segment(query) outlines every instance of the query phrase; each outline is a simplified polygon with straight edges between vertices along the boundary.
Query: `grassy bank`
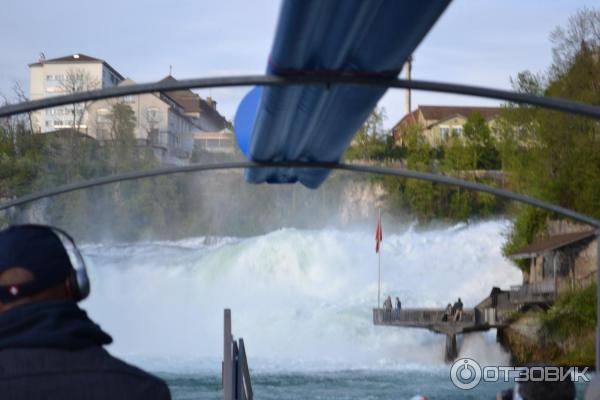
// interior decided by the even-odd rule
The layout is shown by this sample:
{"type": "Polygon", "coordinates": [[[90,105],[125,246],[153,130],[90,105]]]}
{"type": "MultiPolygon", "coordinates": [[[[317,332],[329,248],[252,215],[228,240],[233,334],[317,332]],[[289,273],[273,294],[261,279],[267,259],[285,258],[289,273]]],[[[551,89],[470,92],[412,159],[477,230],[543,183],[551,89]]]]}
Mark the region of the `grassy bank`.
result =
{"type": "Polygon", "coordinates": [[[584,289],[563,293],[548,310],[531,310],[520,315],[509,327],[504,329],[501,335],[505,345],[511,352],[514,363],[520,365],[532,363],[546,363],[555,365],[576,366],[593,366],[595,353],[596,298],[596,283],[584,289]]]}

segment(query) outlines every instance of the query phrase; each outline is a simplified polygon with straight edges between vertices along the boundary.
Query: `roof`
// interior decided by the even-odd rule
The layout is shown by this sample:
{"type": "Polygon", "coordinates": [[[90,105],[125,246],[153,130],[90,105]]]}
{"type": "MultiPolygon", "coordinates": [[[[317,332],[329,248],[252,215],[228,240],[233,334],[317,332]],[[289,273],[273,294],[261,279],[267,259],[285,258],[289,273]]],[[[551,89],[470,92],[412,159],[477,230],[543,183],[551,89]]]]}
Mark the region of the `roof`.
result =
{"type": "Polygon", "coordinates": [[[417,107],[422,113],[424,118],[427,119],[441,120],[446,119],[455,115],[461,115],[467,117],[475,112],[479,112],[487,120],[497,116],[500,112],[501,108],[497,107],[462,106],[434,106],[426,105],[417,107]]]}
{"type": "Polygon", "coordinates": [[[586,230],[586,231],[562,234],[552,236],[546,239],[537,240],[530,244],[508,255],[509,258],[514,259],[521,259],[532,258],[545,252],[553,250],[584,240],[588,239],[596,235],[596,230],[586,230]]]}
{"type": "MultiPolygon", "coordinates": [[[[183,108],[186,114],[199,114],[196,118],[200,119],[200,128],[212,131],[217,131],[227,127],[227,121],[220,113],[197,94],[188,89],[180,90],[166,92],[167,95],[183,108]]],[[[171,75],[168,75],[159,82],[177,82],[177,79],[171,75]]]]}
{"type": "Polygon", "coordinates": [[[125,79],[120,73],[104,60],[93,57],[80,53],[76,53],[71,55],[50,59],[44,59],[37,62],[29,64],[29,67],[36,66],[40,66],[44,64],[76,63],[101,63],[118,76],[122,79],[125,79]]]}
{"type": "Polygon", "coordinates": [[[468,118],[473,113],[478,112],[487,120],[494,118],[500,113],[501,109],[500,107],[467,106],[447,106],[427,105],[417,106],[417,109],[406,115],[393,127],[395,128],[404,123],[409,124],[415,123],[419,120],[418,115],[420,112],[425,120],[433,120],[440,121],[449,119],[458,115],[463,116],[468,118]]]}

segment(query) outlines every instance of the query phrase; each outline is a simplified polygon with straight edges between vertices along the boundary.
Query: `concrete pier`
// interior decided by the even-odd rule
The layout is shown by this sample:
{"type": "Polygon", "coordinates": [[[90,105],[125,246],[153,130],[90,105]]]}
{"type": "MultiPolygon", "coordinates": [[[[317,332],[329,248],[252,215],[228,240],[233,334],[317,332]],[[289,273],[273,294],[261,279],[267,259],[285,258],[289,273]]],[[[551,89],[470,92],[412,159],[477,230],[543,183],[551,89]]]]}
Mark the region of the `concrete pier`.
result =
{"type": "Polygon", "coordinates": [[[445,309],[431,309],[424,308],[420,309],[405,309],[399,310],[373,309],[373,321],[375,325],[417,328],[427,329],[431,331],[446,335],[446,340],[444,358],[446,362],[450,363],[458,356],[457,335],[470,332],[483,331],[498,327],[503,326],[502,320],[497,319],[495,313],[483,313],[476,309],[464,309],[461,320],[455,320],[451,317],[444,320],[445,309]],[[493,319],[489,317],[493,315],[493,319]]]}
{"type": "Polygon", "coordinates": [[[458,354],[456,334],[446,334],[445,355],[445,360],[448,364],[449,363],[453,361],[457,358],[458,354]]]}

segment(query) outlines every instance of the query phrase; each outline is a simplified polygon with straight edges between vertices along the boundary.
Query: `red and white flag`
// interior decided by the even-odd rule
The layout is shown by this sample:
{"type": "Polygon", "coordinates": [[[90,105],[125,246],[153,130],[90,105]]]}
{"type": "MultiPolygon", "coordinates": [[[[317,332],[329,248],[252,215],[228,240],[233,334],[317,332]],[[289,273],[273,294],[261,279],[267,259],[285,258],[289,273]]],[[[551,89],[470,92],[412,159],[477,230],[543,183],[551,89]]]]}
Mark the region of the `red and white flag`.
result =
{"type": "Polygon", "coordinates": [[[382,232],[381,219],[381,215],[379,215],[378,221],[375,234],[376,246],[376,253],[379,253],[380,249],[380,243],[383,239],[382,232]]]}

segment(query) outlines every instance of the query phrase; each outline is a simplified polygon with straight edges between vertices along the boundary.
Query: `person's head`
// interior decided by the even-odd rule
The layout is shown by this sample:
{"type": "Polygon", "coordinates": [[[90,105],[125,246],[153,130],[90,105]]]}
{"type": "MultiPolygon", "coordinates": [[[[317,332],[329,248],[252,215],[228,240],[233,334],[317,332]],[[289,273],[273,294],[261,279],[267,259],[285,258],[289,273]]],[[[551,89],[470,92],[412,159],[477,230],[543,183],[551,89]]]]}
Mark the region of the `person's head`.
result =
{"type": "Polygon", "coordinates": [[[459,296],[458,301],[459,302],[461,302],[461,298],[459,296]]]}
{"type": "MultiPolygon", "coordinates": [[[[75,270],[59,234],[67,234],[52,227],[37,225],[16,225],[0,232],[0,313],[20,305],[34,302],[58,300],[80,300],[86,296],[88,288],[81,288],[82,279],[75,270]]],[[[87,276],[83,270],[85,281],[87,285],[87,276]]],[[[73,240],[67,235],[67,240],[73,240]]]]}

